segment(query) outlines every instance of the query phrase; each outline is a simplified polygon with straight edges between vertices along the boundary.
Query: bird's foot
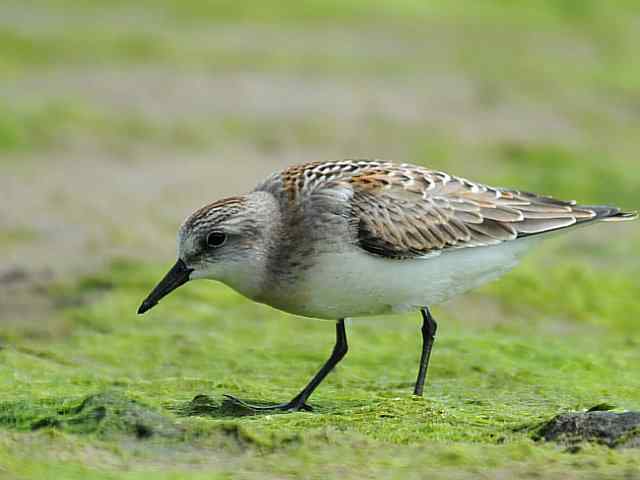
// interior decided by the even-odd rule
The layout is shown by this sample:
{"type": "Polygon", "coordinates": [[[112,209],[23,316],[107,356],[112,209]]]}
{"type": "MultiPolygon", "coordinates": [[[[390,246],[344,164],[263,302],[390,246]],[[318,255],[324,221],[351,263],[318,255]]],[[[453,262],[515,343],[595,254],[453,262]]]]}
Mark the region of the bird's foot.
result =
{"type": "Polygon", "coordinates": [[[243,401],[233,396],[225,394],[224,396],[233,403],[238,406],[251,410],[259,412],[278,411],[288,412],[307,411],[313,411],[313,408],[305,403],[305,402],[295,398],[291,401],[287,403],[272,405],[253,405],[243,401]]]}

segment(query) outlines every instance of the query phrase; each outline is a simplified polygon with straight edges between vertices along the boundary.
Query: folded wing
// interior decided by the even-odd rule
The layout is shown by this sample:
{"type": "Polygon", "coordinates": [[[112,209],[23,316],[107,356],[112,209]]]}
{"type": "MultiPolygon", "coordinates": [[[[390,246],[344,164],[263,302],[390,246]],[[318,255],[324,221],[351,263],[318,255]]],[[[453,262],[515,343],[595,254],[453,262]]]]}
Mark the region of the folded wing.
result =
{"type": "Polygon", "coordinates": [[[623,213],[614,207],[576,205],[574,201],[564,201],[525,192],[494,188],[437,172],[410,166],[374,168],[347,179],[353,191],[353,214],[357,221],[357,240],[360,247],[371,253],[393,258],[407,258],[439,253],[443,250],[486,246],[565,228],[599,219],[626,219],[634,215],[623,213]]]}

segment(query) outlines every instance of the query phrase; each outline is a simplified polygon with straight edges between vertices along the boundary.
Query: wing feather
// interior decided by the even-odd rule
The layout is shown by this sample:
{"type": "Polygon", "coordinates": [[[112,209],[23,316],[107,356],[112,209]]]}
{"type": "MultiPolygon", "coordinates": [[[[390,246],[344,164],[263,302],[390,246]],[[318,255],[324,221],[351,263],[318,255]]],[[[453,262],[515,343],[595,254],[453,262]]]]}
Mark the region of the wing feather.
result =
{"type": "Polygon", "coordinates": [[[637,213],[620,211],[617,207],[577,205],[575,201],[567,201],[523,191],[495,188],[436,171],[405,164],[399,165],[388,161],[363,159],[328,162],[315,162],[293,167],[271,177],[256,188],[270,192],[282,201],[286,211],[295,211],[310,198],[326,195],[329,203],[350,204],[350,225],[354,225],[354,238],[359,246],[369,252],[391,258],[406,258],[436,254],[444,250],[486,246],[565,228],[596,220],[621,221],[637,218],[637,213]]]}
{"type": "Polygon", "coordinates": [[[358,220],[358,243],[364,250],[392,258],[407,258],[431,254],[442,250],[493,245],[526,236],[557,230],[600,217],[596,209],[578,206],[572,201],[565,201],[514,190],[499,189],[418,167],[400,166],[392,169],[384,168],[365,169],[350,177],[348,182],[353,191],[353,212],[358,220]]]}

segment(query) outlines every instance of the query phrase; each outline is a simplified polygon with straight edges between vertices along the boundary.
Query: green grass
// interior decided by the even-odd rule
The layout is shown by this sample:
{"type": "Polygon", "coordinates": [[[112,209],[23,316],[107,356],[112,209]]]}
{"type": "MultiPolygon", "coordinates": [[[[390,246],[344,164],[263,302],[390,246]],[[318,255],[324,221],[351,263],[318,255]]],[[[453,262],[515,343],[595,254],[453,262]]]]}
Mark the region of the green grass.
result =
{"type": "MultiPolygon", "coordinates": [[[[583,410],[605,402],[623,410],[640,408],[637,386],[640,337],[635,319],[640,315],[635,282],[638,272],[622,273],[602,289],[596,283],[597,273],[583,266],[546,268],[532,264],[485,292],[500,317],[482,321],[483,311],[468,311],[469,318],[455,316],[447,309],[436,309],[441,326],[425,400],[410,396],[418,358],[418,319],[416,315],[354,322],[349,328],[351,353],[312,398],[316,413],[246,416],[222,403],[224,392],[255,400],[278,401],[292,397],[324,360],[333,342],[332,324],[297,318],[251,303],[222,286],[206,282],[190,284],[168,298],[148,316],[136,317],[135,307],[162,273],[158,268],[121,261],[103,273],[73,285],[62,285],[52,293],[62,304],[87,299],[60,312],[60,321],[73,325],[70,336],[33,339],[22,337],[19,327],[6,331],[0,358],[0,423],[6,431],[0,437],[8,446],[0,456],[0,463],[24,475],[47,471],[48,475],[84,476],[101,464],[93,458],[113,457],[103,474],[124,465],[141,475],[163,460],[160,452],[189,452],[180,469],[207,470],[209,454],[224,458],[214,471],[230,473],[238,468],[247,476],[254,468],[268,469],[275,475],[295,475],[305,471],[357,478],[362,471],[375,476],[397,468],[443,476],[452,471],[530,472],[541,469],[554,479],[554,470],[601,474],[620,474],[640,466],[634,451],[611,452],[602,447],[586,446],[577,454],[566,453],[561,447],[537,443],[531,438],[537,424],[561,412],[583,410]],[[104,400],[79,408],[88,395],[110,392],[104,400]],[[143,441],[136,432],[148,429],[168,432],[143,441]],[[28,443],[40,454],[27,457],[19,451],[28,443]],[[102,424],[98,414],[101,407],[109,412],[102,424]],[[126,446],[133,440],[137,453],[132,456],[126,446]],[[574,333],[559,336],[552,326],[574,333]],[[61,451],[71,452],[64,463],[59,461],[61,451]],[[92,455],[78,453],[91,448],[92,455]],[[192,400],[206,394],[208,399],[192,400]]],[[[91,478],[102,478],[96,470],[91,478]]]]}
{"type": "Polygon", "coordinates": [[[504,176],[501,180],[504,185],[516,184],[526,178],[526,187],[532,191],[545,192],[556,195],[560,192],[567,198],[579,198],[584,203],[596,204],[600,203],[627,204],[627,208],[638,208],[638,196],[634,186],[640,179],[640,175],[635,171],[628,171],[623,167],[626,160],[612,156],[605,151],[573,149],[569,149],[553,145],[530,146],[514,144],[507,144],[497,147],[496,155],[501,161],[501,170],[504,176]]]}
{"type": "Polygon", "coordinates": [[[37,231],[25,228],[17,228],[13,229],[6,229],[0,232],[0,247],[10,249],[18,245],[35,241],[40,237],[37,231]]]}
{"type": "Polygon", "coordinates": [[[66,100],[51,100],[35,104],[5,105],[0,104],[0,153],[7,153],[65,149],[76,143],[94,143],[104,148],[124,147],[142,143],[169,144],[174,147],[200,147],[210,143],[205,134],[203,127],[185,121],[163,122],[153,121],[134,112],[115,114],[77,102],[66,100]]]}
{"type": "MultiPolygon", "coordinates": [[[[207,115],[196,118],[173,118],[153,119],[132,109],[126,109],[116,112],[108,111],[103,107],[66,99],[54,99],[30,104],[0,105],[0,153],[19,153],[69,150],[75,145],[89,145],[98,150],[126,149],[138,146],[165,146],[180,150],[204,151],[225,145],[251,143],[259,149],[267,152],[284,148],[288,144],[305,147],[322,145],[344,137],[335,129],[331,128],[329,120],[321,117],[311,117],[301,118],[293,124],[287,120],[234,115],[222,117],[207,115]]],[[[375,124],[369,128],[371,137],[378,132],[375,124]]]]}

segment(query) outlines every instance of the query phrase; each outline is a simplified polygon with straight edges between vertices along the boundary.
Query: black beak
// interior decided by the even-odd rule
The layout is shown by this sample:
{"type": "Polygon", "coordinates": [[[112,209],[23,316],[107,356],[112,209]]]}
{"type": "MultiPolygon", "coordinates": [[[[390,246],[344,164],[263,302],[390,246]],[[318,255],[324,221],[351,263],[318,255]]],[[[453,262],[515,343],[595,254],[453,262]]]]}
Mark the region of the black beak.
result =
{"type": "Polygon", "coordinates": [[[188,281],[193,270],[187,267],[183,260],[178,260],[176,263],[144,301],[138,310],[138,314],[143,314],[155,306],[164,297],[188,281]]]}

